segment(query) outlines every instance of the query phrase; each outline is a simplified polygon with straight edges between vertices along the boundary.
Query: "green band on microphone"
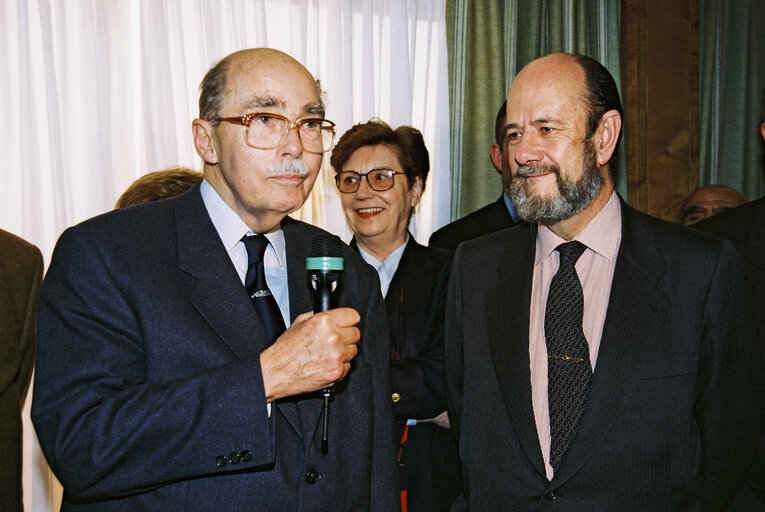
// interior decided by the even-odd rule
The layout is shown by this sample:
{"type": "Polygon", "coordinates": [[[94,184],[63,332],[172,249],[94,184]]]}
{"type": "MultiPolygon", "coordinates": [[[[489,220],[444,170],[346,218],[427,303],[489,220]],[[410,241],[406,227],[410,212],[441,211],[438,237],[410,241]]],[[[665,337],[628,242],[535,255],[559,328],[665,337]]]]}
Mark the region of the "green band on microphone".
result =
{"type": "Polygon", "coordinates": [[[344,270],[344,259],[335,257],[308,257],[306,260],[306,270],[344,270]]]}

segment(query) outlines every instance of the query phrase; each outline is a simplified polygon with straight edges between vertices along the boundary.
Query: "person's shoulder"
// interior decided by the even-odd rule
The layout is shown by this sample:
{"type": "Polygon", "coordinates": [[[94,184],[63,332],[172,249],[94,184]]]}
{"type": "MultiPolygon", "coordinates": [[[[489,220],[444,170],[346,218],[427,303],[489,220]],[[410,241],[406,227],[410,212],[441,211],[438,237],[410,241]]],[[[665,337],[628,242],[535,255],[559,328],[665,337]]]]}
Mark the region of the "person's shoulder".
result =
{"type": "Polygon", "coordinates": [[[713,216],[692,226],[695,228],[710,233],[723,238],[735,241],[746,240],[749,235],[757,217],[765,218],[765,197],[764,197],[727,211],[713,216]]]}
{"type": "Polygon", "coordinates": [[[434,274],[448,274],[454,254],[453,250],[430,246],[424,246],[411,237],[405,250],[404,259],[411,261],[415,268],[429,275],[434,274]]]}
{"type": "Polygon", "coordinates": [[[0,229],[0,249],[4,255],[15,253],[22,255],[31,255],[34,257],[41,254],[39,250],[35,245],[14,234],[4,230],[0,229]]]}
{"type": "Polygon", "coordinates": [[[413,254],[417,255],[418,257],[425,258],[435,263],[449,262],[453,258],[454,250],[432,245],[428,246],[423,245],[418,242],[411,236],[407,249],[413,254]]]}
{"type": "Polygon", "coordinates": [[[695,270],[699,271],[705,266],[713,266],[722,253],[730,254],[734,253],[732,244],[706,232],[679,224],[660,219],[627,206],[622,210],[623,220],[622,245],[627,245],[632,251],[648,251],[652,249],[661,253],[664,259],[669,262],[678,262],[682,267],[690,269],[696,264],[695,270]]]}
{"type": "Polygon", "coordinates": [[[495,201],[473,212],[442,227],[431,235],[429,245],[453,250],[462,242],[503,228],[512,226],[513,222],[503,202],[495,201]]]}
{"type": "Polygon", "coordinates": [[[139,247],[159,247],[175,237],[176,228],[175,219],[175,204],[177,198],[146,203],[109,211],[87,219],[68,228],[61,234],[56,245],[56,250],[66,247],[75,248],[86,245],[96,245],[102,253],[113,251],[120,252],[134,250],[139,247]]]}

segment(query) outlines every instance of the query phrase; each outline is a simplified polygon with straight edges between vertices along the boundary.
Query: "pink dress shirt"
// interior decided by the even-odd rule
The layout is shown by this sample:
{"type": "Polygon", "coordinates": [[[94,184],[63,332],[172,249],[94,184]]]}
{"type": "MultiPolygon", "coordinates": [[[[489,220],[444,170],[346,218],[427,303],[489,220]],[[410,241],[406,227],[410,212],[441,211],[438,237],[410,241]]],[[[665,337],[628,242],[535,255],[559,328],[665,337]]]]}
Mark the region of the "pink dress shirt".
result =
{"type": "MultiPolygon", "coordinates": [[[[621,207],[617,194],[613,194],[598,215],[574,238],[588,247],[575,265],[583,289],[584,301],[583,330],[589,346],[591,365],[595,370],[600,343],[621,236],[621,207]]],[[[545,310],[550,283],[559,266],[559,254],[555,249],[558,245],[568,241],[559,237],[548,228],[540,225],[537,234],[531,298],[529,333],[529,347],[532,401],[538,436],[548,479],[552,479],[554,473],[550,463],[550,433],[548,399],[547,353],[544,330],[545,310]]]]}

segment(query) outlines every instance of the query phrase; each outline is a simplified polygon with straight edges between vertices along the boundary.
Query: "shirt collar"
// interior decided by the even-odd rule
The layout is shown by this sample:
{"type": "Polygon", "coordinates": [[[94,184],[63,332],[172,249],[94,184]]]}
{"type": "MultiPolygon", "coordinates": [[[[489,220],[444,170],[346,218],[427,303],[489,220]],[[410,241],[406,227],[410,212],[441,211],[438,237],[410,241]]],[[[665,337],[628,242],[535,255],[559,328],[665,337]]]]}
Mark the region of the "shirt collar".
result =
{"type": "MultiPolygon", "coordinates": [[[[581,242],[589,249],[610,260],[616,257],[621,238],[621,205],[615,190],[604,207],[585,227],[574,239],[581,242]]],[[[539,264],[547,258],[558,246],[567,241],[554,233],[546,226],[540,224],[537,233],[535,264],[539,264]]]]}
{"type": "Polygon", "coordinates": [[[409,240],[409,233],[407,232],[406,240],[401,246],[396,249],[382,262],[378,260],[373,256],[367,252],[357,243],[357,247],[362,258],[366,262],[371,265],[376,269],[378,269],[382,266],[385,270],[388,276],[392,276],[396,271],[402,257],[407,244],[409,240]]]}
{"type": "MultiPolygon", "coordinates": [[[[239,244],[244,236],[255,233],[250,229],[238,215],[221,197],[208,181],[204,179],[201,184],[200,190],[204,204],[227,252],[231,254],[239,249],[239,244]]],[[[280,267],[284,266],[285,260],[285,243],[283,229],[265,235],[270,242],[269,246],[277,259],[280,267]]]]}
{"type": "Polygon", "coordinates": [[[507,194],[503,193],[502,195],[504,202],[505,205],[510,215],[514,222],[518,221],[516,212],[513,204],[512,201],[507,194]]]}

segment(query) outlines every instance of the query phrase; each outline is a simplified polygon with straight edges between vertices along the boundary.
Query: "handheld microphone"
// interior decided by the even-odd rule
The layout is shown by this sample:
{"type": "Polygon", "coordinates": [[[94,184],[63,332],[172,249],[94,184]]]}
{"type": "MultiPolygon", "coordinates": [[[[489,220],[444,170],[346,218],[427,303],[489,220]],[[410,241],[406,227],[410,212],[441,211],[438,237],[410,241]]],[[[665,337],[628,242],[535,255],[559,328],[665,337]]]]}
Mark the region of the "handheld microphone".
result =
{"type": "Polygon", "coordinates": [[[314,290],[314,313],[328,311],[331,307],[331,301],[333,285],[339,281],[344,269],[344,262],[342,254],[342,241],[335,235],[318,235],[312,241],[310,254],[306,261],[306,267],[308,275],[313,284],[314,290]]]}
{"type": "MultiPolygon", "coordinates": [[[[333,287],[339,281],[344,269],[344,262],[342,254],[342,241],[336,236],[327,234],[316,236],[312,241],[309,256],[306,260],[306,268],[308,277],[312,283],[314,294],[314,304],[313,309],[314,313],[327,311],[331,309],[333,287]]],[[[333,387],[322,388],[323,404],[323,421],[321,449],[324,454],[328,453],[328,424],[329,402],[333,392],[333,387]]]]}

